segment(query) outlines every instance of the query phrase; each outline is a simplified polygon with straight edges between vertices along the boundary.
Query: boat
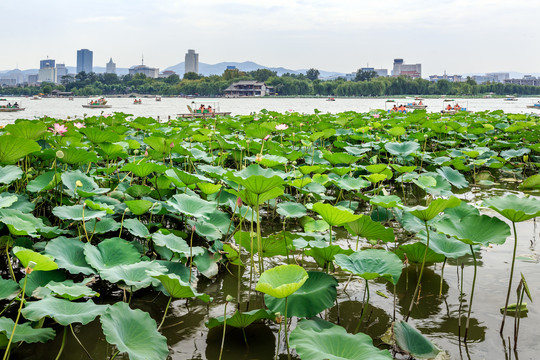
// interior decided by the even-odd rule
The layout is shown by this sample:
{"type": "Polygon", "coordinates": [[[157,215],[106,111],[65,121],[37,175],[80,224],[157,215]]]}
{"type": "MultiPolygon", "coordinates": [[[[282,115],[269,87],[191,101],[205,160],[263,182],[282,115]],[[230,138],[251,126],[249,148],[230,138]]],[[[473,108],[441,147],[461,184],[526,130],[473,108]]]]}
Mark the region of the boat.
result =
{"type": "Polygon", "coordinates": [[[176,114],[178,118],[203,118],[219,116],[227,116],[231,114],[231,112],[224,112],[220,110],[220,106],[219,102],[210,102],[212,101],[198,102],[192,101],[191,105],[187,105],[189,113],[176,114]]]}
{"type": "Polygon", "coordinates": [[[33,100],[42,100],[42,97],[37,95],[35,95],[30,99],[33,100]]]}
{"type": "Polygon", "coordinates": [[[8,100],[4,98],[0,98],[0,101],[6,101],[8,100]]]}
{"type": "Polygon", "coordinates": [[[69,97],[68,99],[69,101],[73,101],[75,99],[73,97],[69,97]]]}
{"type": "Polygon", "coordinates": [[[428,107],[423,102],[424,99],[417,97],[416,96],[415,101],[411,102],[413,103],[409,103],[405,106],[407,109],[420,110],[424,110],[428,107]]]}
{"type": "Polygon", "coordinates": [[[16,102],[13,104],[8,103],[7,105],[0,105],[0,112],[16,112],[25,110],[25,108],[21,107],[21,105],[16,102]]]}
{"type": "Polygon", "coordinates": [[[98,109],[105,108],[109,108],[113,107],[111,105],[107,105],[107,100],[103,98],[100,98],[96,100],[89,100],[87,104],[86,105],[82,105],[83,108],[93,108],[98,109]]]}
{"type": "Polygon", "coordinates": [[[133,104],[135,105],[142,104],[142,99],[134,99],[134,100],[133,104]]]}
{"type": "Polygon", "coordinates": [[[325,100],[327,101],[335,101],[335,98],[334,97],[330,97],[325,100]]]}
{"type": "Polygon", "coordinates": [[[443,108],[440,113],[444,114],[453,115],[457,113],[470,113],[472,112],[467,109],[468,108],[468,104],[464,107],[460,106],[457,102],[456,100],[450,99],[447,99],[443,100],[443,108]]]}
{"type": "Polygon", "coordinates": [[[161,97],[160,96],[156,96],[155,101],[161,102],[159,101],[161,101],[161,97]]]}
{"type": "Polygon", "coordinates": [[[518,101],[517,97],[513,96],[508,96],[507,94],[507,97],[503,100],[506,101],[518,101]]]}
{"type": "Polygon", "coordinates": [[[537,102],[532,105],[527,105],[527,108],[538,109],[540,109],[540,101],[537,102]]]}

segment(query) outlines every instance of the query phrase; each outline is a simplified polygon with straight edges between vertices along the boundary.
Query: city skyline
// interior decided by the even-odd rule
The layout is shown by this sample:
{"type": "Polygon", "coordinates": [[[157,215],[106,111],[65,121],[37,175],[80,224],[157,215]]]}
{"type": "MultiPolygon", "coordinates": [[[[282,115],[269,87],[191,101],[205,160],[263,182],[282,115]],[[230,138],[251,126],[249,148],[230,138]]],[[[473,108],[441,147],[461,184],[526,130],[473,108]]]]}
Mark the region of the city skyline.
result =
{"type": "MultiPolygon", "coordinates": [[[[182,61],[186,49],[195,49],[201,55],[200,62],[212,64],[227,61],[252,61],[271,67],[281,66],[292,69],[313,68],[346,73],[365,66],[390,69],[393,58],[402,58],[411,63],[422,63],[423,74],[490,72],[502,71],[539,72],[540,68],[535,61],[540,49],[530,45],[538,41],[540,35],[534,28],[537,2],[528,0],[505,1],[481,0],[472,3],[459,0],[448,0],[436,3],[425,0],[390,1],[379,3],[344,0],[339,2],[270,0],[263,3],[254,3],[243,0],[232,0],[226,3],[215,0],[192,2],[165,0],[155,3],[119,0],[113,3],[97,0],[91,6],[60,0],[45,3],[34,0],[25,0],[25,19],[33,24],[32,29],[22,27],[15,16],[6,17],[4,27],[16,29],[4,41],[10,51],[0,53],[0,70],[36,68],[35,62],[48,56],[62,63],[74,64],[76,49],[87,48],[94,51],[94,64],[105,64],[112,56],[119,67],[132,67],[143,52],[148,64],[162,69],[182,61]],[[65,17],[57,9],[66,7],[73,16],[65,17]],[[34,27],[46,29],[37,36],[34,27]]],[[[7,3],[0,6],[5,13],[20,13],[21,4],[7,3]]]]}

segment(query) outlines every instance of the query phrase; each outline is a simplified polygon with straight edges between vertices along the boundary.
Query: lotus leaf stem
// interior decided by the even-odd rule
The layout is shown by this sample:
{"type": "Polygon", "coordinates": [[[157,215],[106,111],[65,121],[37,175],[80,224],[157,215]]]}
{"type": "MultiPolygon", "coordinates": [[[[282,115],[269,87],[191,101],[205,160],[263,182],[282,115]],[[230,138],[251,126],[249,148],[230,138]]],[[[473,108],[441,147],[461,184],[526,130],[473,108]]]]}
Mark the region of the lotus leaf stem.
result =
{"type": "Polygon", "coordinates": [[[362,309],[361,315],[357,326],[355,330],[355,334],[356,333],[358,332],[360,328],[364,317],[367,312],[367,310],[369,306],[370,293],[369,290],[369,284],[367,279],[365,279],[365,288],[367,296],[367,297],[364,302],[362,309]]]}
{"type": "Polygon", "coordinates": [[[473,259],[474,265],[474,271],[473,280],[470,299],[469,304],[468,314],[467,316],[465,332],[464,337],[464,339],[466,342],[468,333],[470,318],[473,302],[474,292],[477,273],[477,263],[475,254],[472,245],[470,245],[470,248],[473,259]]]}
{"type": "Polygon", "coordinates": [[[226,311],[228,302],[226,300],[224,308],[224,316],[223,331],[221,344],[220,351],[219,360],[223,359],[222,358],[222,356],[224,345],[226,330],[226,311]]]}
{"type": "Polygon", "coordinates": [[[427,236],[426,247],[423,258],[421,267],[420,272],[416,286],[413,297],[412,297],[411,301],[407,315],[404,322],[408,322],[412,309],[414,305],[415,299],[418,293],[425,265],[427,255],[429,246],[430,238],[428,225],[426,220],[424,220],[424,223],[426,231],[427,236]]]}
{"type": "Polygon", "coordinates": [[[114,360],[120,351],[121,350],[117,350],[112,356],[110,359],[110,360],[114,360]]]}
{"type": "Polygon", "coordinates": [[[512,260],[511,267],[509,282],[508,286],[507,295],[504,308],[503,319],[501,324],[500,333],[502,334],[504,328],[506,315],[507,315],[507,310],[510,296],[515,262],[517,246],[517,234],[516,229],[515,222],[512,222],[513,229],[514,235],[514,244],[512,260]]]}
{"type": "Polygon", "coordinates": [[[164,312],[164,314],[160,323],[157,329],[159,331],[164,322],[165,319],[167,314],[168,310],[169,307],[173,297],[171,296],[170,296],[164,312]]]}
{"type": "Polygon", "coordinates": [[[55,359],[55,360],[59,360],[62,353],[65,345],[65,341],[67,332],[67,327],[64,326],[64,330],[63,335],[61,346],[56,358],[55,359]]]}
{"type": "Polygon", "coordinates": [[[28,274],[25,274],[20,304],[15,322],[8,343],[6,347],[6,350],[4,354],[3,359],[4,360],[8,359],[10,350],[10,348],[16,329],[18,322],[20,318],[21,312],[24,302],[24,298],[27,282],[28,274]]]}
{"type": "Polygon", "coordinates": [[[92,356],[90,354],[76,335],[73,328],[71,324],[69,326],[72,334],[75,339],[79,344],[82,348],[88,357],[92,360],[93,360],[92,356]]]}
{"type": "Polygon", "coordinates": [[[7,260],[11,276],[14,281],[16,280],[13,270],[11,262],[11,259],[9,253],[9,240],[6,244],[6,252],[7,260]]]}
{"type": "Polygon", "coordinates": [[[285,311],[284,315],[285,325],[285,338],[287,350],[288,358],[289,360],[291,359],[290,352],[288,336],[287,325],[287,319],[288,301],[288,297],[285,297],[285,311]]]}

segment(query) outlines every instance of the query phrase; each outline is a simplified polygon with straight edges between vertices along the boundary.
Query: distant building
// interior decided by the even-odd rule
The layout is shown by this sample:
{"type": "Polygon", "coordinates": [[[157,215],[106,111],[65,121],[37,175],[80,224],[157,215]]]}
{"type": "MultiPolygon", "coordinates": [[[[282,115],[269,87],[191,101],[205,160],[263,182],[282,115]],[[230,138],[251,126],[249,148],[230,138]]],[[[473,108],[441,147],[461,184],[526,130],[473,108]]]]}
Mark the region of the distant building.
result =
{"type": "Polygon", "coordinates": [[[197,74],[199,73],[199,54],[195,53],[195,50],[191,49],[189,49],[185,56],[185,73],[192,72],[193,72],[197,74]]]}
{"type": "Polygon", "coordinates": [[[176,75],[176,72],[171,70],[167,70],[163,71],[163,72],[159,74],[159,78],[166,78],[172,75],[176,75]]]}
{"type": "Polygon", "coordinates": [[[520,79],[505,79],[504,82],[506,84],[527,85],[530,86],[540,86],[540,79],[530,75],[525,75],[524,78],[520,79]]]}
{"type": "Polygon", "coordinates": [[[26,78],[23,72],[17,69],[10,71],[1,75],[0,76],[0,85],[7,85],[11,86],[24,83],[26,79],[26,78]]]}
{"type": "Polygon", "coordinates": [[[495,73],[486,73],[486,76],[491,77],[496,79],[496,82],[504,83],[505,80],[510,78],[510,77],[509,73],[497,72],[493,72],[495,73]]]}
{"type": "Polygon", "coordinates": [[[252,80],[250,81],[241,81],[231,84],[224,92],[226,97],[236,97],[259,96],[273,95],[273,87],[268,87],[264,82],[260,82],[252,80]]]}
{"type": "Polygon", "coordinates": [[[48,59],[44,60],[40,60],[40,69],[49,68],[54,68],[55,66],[55,60],[53,59],[48,59]]]}
{"type": "Polygon", "coordinates": [[[132,75],[139,74],[143,74],[151,78],[158,78],[159,74],[159,70],[158,68],[154,68],[147,66],[142,63],[141,65],[134,66],[129,69],[129,74],[132,75]]]}
{"type": "Polygon", "coordinates": [[[116,73],[116,65],[112,60],[112,58],[111,57],[109,61],[106,65],[106,73],[116,73]]]}
{"type": "Polygon", "coordinates": [[[382,77],[387,77],[388,75],[388,70],[386,69],[374,69],[374,70],[377,74],[377,76],[382,77]]]}
{"type": "Polygon", "coordinates": [[[56,83],[57,79],[57,69],[54,67],[45,67],[47,68],[40,69],[38,74],[38,78],[37,82],[41,83],[43,82],[47,82],[56,83]]]}
{"type": "Polygon", "coordinates": [[[87,73],[93,72],[93,52],[87,49],[82,49],[77,51],[77,73],[79,73],[83,71],[87,73]]]}
{"type": "Polygon", "coordinates": [[[237,70],[237,67],[233,65],[228,65],[226,68],[226,70],[237,70]]]}
{"type": "Polygon", "coordinates": [[[442,80],[446,80],[450,82],[462,82],[463,80],[462,76],[460,75],[447,75],[446,72],[442,75],[433,75],[429,76],[429,81],[434,82],[436,83],[437,81],[442,80]]]}
{"type": "Polygon", "coordinates": [[[352,72],[354,73],[349,73],[345,74],[345,80],[348,81],[354,81],[356,77],[356,72],[352,72]]]}
{"type": "Polygon", "coordinates": [[[495,83],[499,82],[498,78],[497,76],[489,75],[485,74],[487,75],[474,75],[470,77],[478,84],[481,84],[489,82],[491,83],[495,83]]]}
{"type": "Polygon", "coordinates": [[[421,64],[404,64],[403,59],[394,59],[392,74],[392,76],[399,76],[404,75],[413,78],[421,78],[421,64]]]}
{"type": "Polygon", "coordinates": [[[56,81],[57,83],[61,83],[61,81],[62,77],[68,75],[68,70],[65,64],[56,64],[56,70],[57,74],[56,81]]]}
{"type": "Polygon", "coordinates": [[[0,79],[0,86],[14,86],[18,84],[17,79],[13,77],[9,76],[1,76],[0,79]]]}
{"type": "Polygon", "coordinates": [[[28,83],[31,84],[35,84],[39,81],[38,80],[39,75],[37,74],[31,74],[29,75],[28,76],[28,83]]]}

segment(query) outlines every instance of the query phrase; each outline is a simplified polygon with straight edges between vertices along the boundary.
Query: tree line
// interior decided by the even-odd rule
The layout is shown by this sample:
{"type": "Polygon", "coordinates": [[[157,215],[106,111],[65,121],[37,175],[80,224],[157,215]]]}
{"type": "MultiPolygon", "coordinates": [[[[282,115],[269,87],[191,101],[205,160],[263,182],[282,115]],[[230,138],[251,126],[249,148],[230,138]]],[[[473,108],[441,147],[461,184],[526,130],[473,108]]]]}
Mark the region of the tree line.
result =
{"type": "Polygon", "coordinates": [[[499,95],[513,94],[518,95],[540,95],[540,87],[497,83],[478,84],[470,78],[463,82],[450,82],[444,79],[434,83],[421,78],[414,79],[403,76],[395,77],[378,77],[375,72],[358,71],[351,82],[341,78],[326,81],[319,79],[320,71],[312,68],[304,74],[285,73],[279,77],[276,72],[267,69],[245,72],[235,69],[226,69],[222,75],[205,76],[194,73],[187,73],[181,78],[175,74],[162,78],[150,78],[143,74],[125,75],[88,73],[82,72],[75,75],[63,76],[60,84],[42,83],[38,86],[23,85],[0,88],[0,94],[26,96],[35,95],[40,93],[49,94],[56,90],[64,92],[71,92],[76,96],[123,95],[131,93],[170,96],[196,95],[201,96],[222,96],[226,88],[234,82],[244,80],[256,80],[274,88],[276,95],[285,96],[383,96],[406,95],[444,95],[475,96],[488,93],[499,95]]]}

